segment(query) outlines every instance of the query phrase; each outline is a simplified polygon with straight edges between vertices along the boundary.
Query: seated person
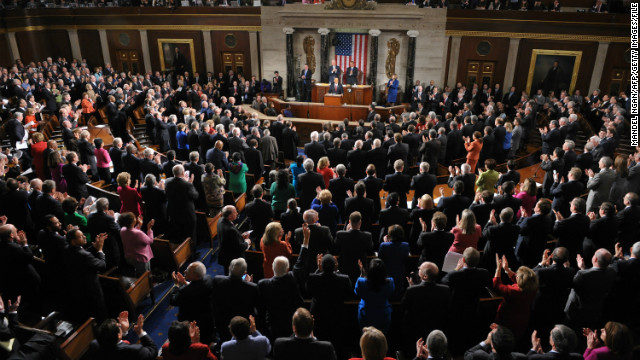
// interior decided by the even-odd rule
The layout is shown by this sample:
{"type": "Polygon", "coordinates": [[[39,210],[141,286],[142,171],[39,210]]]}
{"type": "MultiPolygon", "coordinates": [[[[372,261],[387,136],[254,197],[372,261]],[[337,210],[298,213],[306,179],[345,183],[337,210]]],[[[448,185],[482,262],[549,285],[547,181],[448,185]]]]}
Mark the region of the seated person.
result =
{"type": "Polygon", "coordinates": [[[175,320],[170,326],[168,333],[168,341],[162,347],[162,355],[163,359],[168,360],[218,360],[211,352],[208,346],[200,342],[200,331],[195,321],[190,323],[186,321],[180,322],[175,320]]]}
{"type": "Polygon", "coordinates": [[[223,343],[221,347],[221,357],[228,360],[263,359],[271,352],[271,345],[269,339],[261,334],[256,328],[254,316],[249,316],[249,322],[246,318],[239,316],[235,316],[231,321],[229,325],[229,329],[232,336],[232,339],[223,343]]]}
{"type": "Polygon", "coordinates": [[[109,359],[132,360],[155,360],[157,355],[157,347],[153,341],[143,329],[144,317],[141,313],[138,317],[137,323],[132,327],[140,340],[140,344],[131,344],[127,341],[123,341],[123,337],[128,333],[130,327],[127,310],[120,313],[117,319],[107,319],[99,326],[96,339],[91,342],[88,351],[88,358],[103,360],[109,359]]]}

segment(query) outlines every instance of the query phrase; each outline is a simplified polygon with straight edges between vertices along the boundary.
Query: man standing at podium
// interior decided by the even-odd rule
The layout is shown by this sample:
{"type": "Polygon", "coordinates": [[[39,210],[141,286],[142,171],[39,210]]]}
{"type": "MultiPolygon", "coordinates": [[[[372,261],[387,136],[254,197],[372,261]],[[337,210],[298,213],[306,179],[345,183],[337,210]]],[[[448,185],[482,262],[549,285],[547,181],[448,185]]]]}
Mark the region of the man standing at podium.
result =
{"type": "Polygon", "coordinates": [[[341,82],[342,71],[339,66],[336,65],[336,61],[335,59],[331,61],[331,65],[329,68],[329,83],[332,84],[334,83],[334,78],[338,78],[341,82]]]}
{"type": "Polygon", "coordinates": [[[358,68],[354,66],[354,62],[350,60],[349,65],[349,66],[346,71],[346,84],[353,85],[357,85],[358,73],[358,68]]]}
{"type": "Polygon", "coordinates": [[[300,80],[302,84],[302,91],[303,89],[302,100],[310,103],[311,99],[311,88],[312,72],[309,68],[307,64],[305,64],[303,69],[301,73],[300,80]]]}
{"type": "Polygon", "coordinates": [[[333,81],[330,86],[329,89],[329,94],[340,94],[340,95],[344,93],[343,89],[343,85],[339,83],[339,79],[336,77],[334,77],[333,81]]]}

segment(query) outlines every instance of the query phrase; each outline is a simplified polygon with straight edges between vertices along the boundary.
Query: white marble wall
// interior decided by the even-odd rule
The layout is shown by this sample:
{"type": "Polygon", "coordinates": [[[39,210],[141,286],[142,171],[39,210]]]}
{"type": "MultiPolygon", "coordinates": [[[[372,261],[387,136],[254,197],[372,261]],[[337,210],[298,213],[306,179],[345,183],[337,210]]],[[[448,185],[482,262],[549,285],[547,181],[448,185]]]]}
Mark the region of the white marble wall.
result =
{"type": "MultiPolygon", "coordinates": [[[[294,56],[301,55],[302,65],[306,60],[302,41],[308,35],[312,35],[316,41],[315,47],[316,69],[313,78],[320,81],[320,35],[316,30],[323,27],[345,31],[349,28],[364,31],[371,29],[378,29],[382,31],[378,41],[378,61],[377,82],[380,86],[386,82],[385,65],[387,54],[387,41],[395,37],[400,43],[400,51],[396,59],[396,70],[403,92],[405,87],[407,54],[409,38],[407,34],[407,30],[417,30],[419,34],[416,40],[416,52],[414,78],[428,84],[431,79],[435,80],[437,85],[441,85],[445,70],[442,65],[446,56],[447,46],[445,34],[446,9],[424,9],[396,4],[379,4],[377,9],[372,11],[338,11],[324,10],[322,6],[295,4],[282,7],[261,7],[262,32],[260,37],[262,56],[262,74],[272,74],[274,70],[279,70],[282,77],[286,77],[286,40],[282,29],[286,27],[294,28],[294,56]]],[[[334,57],[334,46],[329,46],[329,61],[334,57]]]]}

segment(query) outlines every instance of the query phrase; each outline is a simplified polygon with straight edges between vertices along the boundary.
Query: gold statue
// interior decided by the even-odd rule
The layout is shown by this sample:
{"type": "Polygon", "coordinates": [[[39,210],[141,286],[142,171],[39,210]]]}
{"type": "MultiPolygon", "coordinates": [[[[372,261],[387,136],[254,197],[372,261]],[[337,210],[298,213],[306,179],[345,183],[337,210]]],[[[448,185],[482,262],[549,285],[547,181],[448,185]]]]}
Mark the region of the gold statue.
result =
{"type": "Polygon", "coordinates": [[[396,58],[399,52],[400,44],[398,40],[393,38],[387,42],[387,46],[388,50],[385,65],[386,76],[390,79],[395,72],[395,68],[396,58]]]}
{"type": "Polygon", "coordinates": [[[316,65],[316,61],[314,53],[315,41],[314,37],[310,35],[303,40],[303,45],[304,51],[306,55],[306,63],[313,74],[314,72],[315,74],[316,65]]]}

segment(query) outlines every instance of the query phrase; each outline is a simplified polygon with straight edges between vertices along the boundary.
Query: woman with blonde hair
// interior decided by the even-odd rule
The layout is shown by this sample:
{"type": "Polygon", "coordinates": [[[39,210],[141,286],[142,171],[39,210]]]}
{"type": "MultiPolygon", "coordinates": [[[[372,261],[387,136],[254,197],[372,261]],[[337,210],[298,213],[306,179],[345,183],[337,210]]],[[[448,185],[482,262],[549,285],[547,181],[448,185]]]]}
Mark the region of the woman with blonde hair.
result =
{"type": "Polygon", "coordinates": [[[262,237],[260,246],[264,254],[263,268],[265,280],[274,276],[272,265],[275,258],[279,256],[283,256],[290,258],[292,254],[292,250],[290,242],[291,232],[287,232],[286,237],[284,231],[280,223],[276,222],[270,222],[266,227],[262,237]],[[284,240],[280,240],[284,237],[284,240]]]}
{"type": "Polygon", "coordinates": [[[128,212],[132,212],[136,217],[142,214],[141,208],[142,198],[141,194],[137,191],[138,185],[137,180],[134,188],[130,187],[130,183],[131,177],[128,172],[121,172],[116,179],[117,185],[118,183],[117,192],[120,196],[121,204],[120,213],[128,212]]]}
{"type": "MultiPolygon", "coordinates": [[[[532,214],[532,210],[536,203],[537,185],[533,177],[525,179],[523,183],[520,187],[520,191],[514,196],[522,201],[522,206],[527,214],[532,214]]],[[[519,218],[522,216],[521,211],[522,210],[518,210],[516,217],[519,218]]]]}
{"type": "Polygon", "coordinates": [[[532,305],[537,293],[539,284],[536,273],[531,269],[525,266],[518,267],[517,272],[513,272],[509,267],[507,258],[504,255],[501,259],[496,253],[496,270],[493,282],[493,286],[497,295],[504,298],[497,311],[495,322],[500,325],[508,327],[513,333],[517,343],[524,334],[528,326],[532,305]],[[502,283],[502,271],[503,269],[512,282],[509,286],[502,283]]]}
{"type": "Polygon", "coordinates": [[[32,164],[38,178],[45,180],[46,178],[44,156],[44,152],[47,147],[47,143],[44,139],[43,133],[38,132],[34,132],[31,138],[32,142],[31,148],[32,164]]]}
{"type": "Polygon", "coordinates": [[[334,237],[337,230],[337,224],[339,213],[337,206],[332,202],[332,195],[330,191],[325,189],[319,192],[315,199],[311,202],[311,209],[318,212],[319,220],[320,224],[329,227],[334,237]]]}
{"type": "Polygon", "coordinates": [[[333,170],[329,167],[330,165],[329,158],[325,156],[326,157],[321,157],[318,161],[317,168],[317,172],[323,176],[325,184],[325,188],[328,188],[330,180],[337,177],[337,176],[333,170]]]}
{"type": "Polygon", "coordinates": [[[410,215],[410,219],[413,223],[410,230],[409,243],[412,254],[416,254],[418,250],[417,247],[417,240],[423,230],[427,232],[431,231],[431,223],[433,215],[437,210],[434,208],[432,196],[428,194],[424,194],[418,199],[417,203],[418,207],[413,209],[410,215]],[[425,229],[423,229],[422,222],[426,223],[425,229]]]}
{"type": "Polygon", "coordinates": [[[454,236],[454,241],[449,250],[451,252],[462,254],[466,248],[471,247],[477,249],[478,241],[482,233],[482,227],[476,223],[476,219],[474,213],[468,209],[462,211],[462,216],[458,218],[457,224],[451,231],[454,236]]]}
{"type": "Polygon", "coordinates": [[[383,332],[372,326],[363,327],[363,332],[360,339],[360,346],[362,358],[352,358],[349,360],[394,360],[394,359],[386,356],[388,350],[388,346],[386,338],[383,332]]]}
{"type": "Polygon", "coordinates": [[[504,126],[506,130],[505,137],[503,145],[504,159],[510,158],[509,157],[510,152],[511,154],[513,131],[513,126],[511,122],[505,122],[504,126]]]}

